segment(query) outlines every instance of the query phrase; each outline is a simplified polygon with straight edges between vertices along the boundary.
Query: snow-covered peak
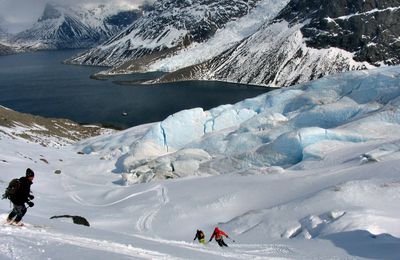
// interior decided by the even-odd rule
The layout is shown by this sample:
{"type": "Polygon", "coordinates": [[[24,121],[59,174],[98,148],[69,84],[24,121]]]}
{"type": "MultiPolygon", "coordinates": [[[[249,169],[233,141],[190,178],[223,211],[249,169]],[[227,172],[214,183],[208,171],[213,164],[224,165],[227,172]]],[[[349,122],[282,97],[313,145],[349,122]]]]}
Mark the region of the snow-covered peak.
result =
{"type": "Polygon", "coordinates": [[[60,7],[56,7],[51,4],[47,3],[44,10],[42,15],[41,16],[38,20],[38,22],[44,21],[50,19],[55,19],[60,18],[63,14],[62,10],[60,10],[60,7]]]}
{"type": "Polygon", "coordinates": [[[228,22],[239,18],[249,13],[252,8],[261,0],[242,1],[244,0],[226,0],[215,2],[216,1],[201,0],[181,1],[159,0],[154,3],[151,9],[145,13],[143,17],[135,22],[132,26],[120,34],[114,37],[97,48],[90,50],[71,59],[70,62],[74,63],[98,65],[116,65],[132,59],[136,59],[151,54],[150,58],[159,57],[163,57],[180,49],[195,43],[200,43],[210,38],[219,29],[225,26],[228,22]]]}
{"type": "Polygon", "coordinates": [[[13,37],[13,41],[21,45],[36,49],[80,48],[84,48],[91,47],[100,43],[124,29],[140,16],[140,11],[136,10],[120,9],[123,7],[117,7],[114,5],[100,5],[87,9],[84,4],[71,6],[56,4],[51,3],[46,5],[42,15],[32,27],[20,33],[13,37]]]}

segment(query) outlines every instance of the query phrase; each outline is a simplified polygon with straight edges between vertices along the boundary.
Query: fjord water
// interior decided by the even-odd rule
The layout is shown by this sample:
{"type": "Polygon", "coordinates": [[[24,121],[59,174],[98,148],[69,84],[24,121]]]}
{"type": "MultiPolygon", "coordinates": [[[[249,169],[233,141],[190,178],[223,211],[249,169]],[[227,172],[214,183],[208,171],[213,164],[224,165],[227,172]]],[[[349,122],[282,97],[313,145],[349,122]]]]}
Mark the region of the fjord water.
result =
{"type": "Polygon", "coordinates": [[[89,76],[106,68],[99,67],[79,66],[62,64],[63,60],[75,54],[78,50],[63,50],[61,51],[43,51],[5,56],[0,56],[0,105],[22,112],[49,117],[70,119],[80,123],[95,124],[125,128],[141,124],[163,120],[169,115],[181,110],[196,107],[207,109],[223,104],[231,104],[269,91],[265,88],[229,83],[197,81],[149,85],[134,84],[126,85],[116,84],[115,81],[122,80],[137,80],[154,77],[157,73],[143,74],[135,74],[127,76],[114,77],[107,80],[93,80],[89,76]]]}

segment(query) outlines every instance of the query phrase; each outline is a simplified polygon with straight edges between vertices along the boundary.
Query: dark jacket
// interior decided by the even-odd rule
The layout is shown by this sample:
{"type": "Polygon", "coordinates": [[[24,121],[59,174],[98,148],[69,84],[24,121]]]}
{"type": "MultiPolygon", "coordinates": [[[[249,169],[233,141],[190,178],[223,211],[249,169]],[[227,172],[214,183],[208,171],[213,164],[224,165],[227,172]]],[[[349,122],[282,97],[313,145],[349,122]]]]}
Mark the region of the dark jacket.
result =
{"type": "Polygon", "coordinates": [[[29,201],[30,193],[31,192],[30,188],[32,184],[32,183],[29,179],[25,177],[21,177],[19,180],[20,182],[20,186],[15,195],[13,195],[10,199],[13,204],[18,205],[24,205],[24,203],[29,201]]]}
{"type": "Polygon", "coordinates": [[[200,239],[204,239],[205,237],[205,236],[203,232],[204,231],[198,230],[197,229],[196,235],[194,239],[195,241],[197,238],[200,242],[200,239]]]}

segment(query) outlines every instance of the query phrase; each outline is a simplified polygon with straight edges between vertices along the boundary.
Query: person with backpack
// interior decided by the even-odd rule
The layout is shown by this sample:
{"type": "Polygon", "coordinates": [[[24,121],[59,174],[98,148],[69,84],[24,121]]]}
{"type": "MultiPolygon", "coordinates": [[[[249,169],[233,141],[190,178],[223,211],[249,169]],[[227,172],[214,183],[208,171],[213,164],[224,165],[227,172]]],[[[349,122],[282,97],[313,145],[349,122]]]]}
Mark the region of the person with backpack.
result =
{"type": "Polygon", "coordinates": [[[214,237],[220,247],[224,247],[222,246],[228,247],[228,245],[224,242],[223,237],[224,236],[228,238],[229,238],[227,234],[223,231],[216,227],[210,239],[209,240],[210,243],[214,237]]]}
{"type": "Polygon", "coordinates": [[[34,176],[34,172],[29,168],[27,168],[25,177],[20,177],[22,178],[11,180],[10,184],[6,191],[5,195],[13,204],[13,209],[10,213],[7,218],[7,223],[12,224],[18,226],[23,226],[23,223],[21,221],[24,215],[26,214],[27,210],[25,203],[30,207],[34,207],[34,203],[31,201],[35,198],[31,193],[30,188],[33,183],[34,176]],[[10,185],[13,183],[14,181],[14,185],[10,185]]]}
{"type": "Polygon", "coordinates": [[[205,244],[205,236],[203,231],[198,229],[197,230],[194,240],[193,238],[193,240],[194,242],[197,238],[199,242],[199,243],[204,244],[205,244]]]}

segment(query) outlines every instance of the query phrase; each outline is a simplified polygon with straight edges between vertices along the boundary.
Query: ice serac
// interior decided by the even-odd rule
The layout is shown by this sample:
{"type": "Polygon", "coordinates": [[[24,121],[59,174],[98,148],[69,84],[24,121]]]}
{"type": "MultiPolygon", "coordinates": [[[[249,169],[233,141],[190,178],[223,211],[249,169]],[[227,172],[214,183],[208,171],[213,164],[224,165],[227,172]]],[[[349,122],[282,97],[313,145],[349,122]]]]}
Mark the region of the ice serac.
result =
{"type": "Polygon", "coordinates": [[[129,129],[115,136],[85,142],[77,148],[87,153],[99,153],[108,158],[118,157],[115,171],[122,174],[125,181],[131,183],[150,181],[154,179],[173,178],[186,176],[233,173],[253,173],[274,172],[310,161],[323,159],[326,146],[354,145],[378,140],[384,138],[392,138],[400,134],[400,89],[398,88],[400,76],[400,66],[395,66],[365,71],[350,72],[338,75],[333,75],[317,80],[288,88],[278,89],[251,99],[244,100],[233,105],[224,105],[205,111],[200,108],[181,111],[168,117],[164,121],[141,127],[129,129]],[[184,167],[186,173],[178,172],[177,167],[184,167]],[[134,138],[123,138],[128,135],[134,138]]]}
{"type": "Polygon", "coordinates": [[[120,65],[129,60],[143,58],[134,64],[128,63],[123,65],[119,70],[126,69],[133,66],[140,66],[141,63],[145,63],[152,59],[166,56],[186,46],[207,40],[228,22],[232,20],[246,15],[260,0],[223,0],[219,1],[199,0],[185,0],[181,1],[165,0],[158,0],[154,4],[145,14],[127,29],[103,44],[84,53],[72,58],[68,62],[81,64],[94,65],[104,65],[111,66],[120,65]]]}
{"type": "Polygon", "coordinates": [[[34,25],[30,28],[17,34],[10,39],[12,43],[33,49],[54,49],[77,48],[86,48],[95,46],[121,31],[133,22],[141,13],[137,10],[120,10],[119,8],[102,5],[92,8],[87,8],[80,6],[69,7],[52,4],[47,4],[41,16],[34,25]]]}
{"type": "Polygon", "coordinates": [[[394,65],[399,64],[400,60],[399,42],[400,30],[397,25],[400,19],[400,1],[348,0],[332,1],[310,0],[301,1],[297,0],[291,0],[272,22],[267,22],[255,33],[240,43],[210,61],[177,71],[167,76],[159,81],[169,81],[187,79],[213,79],[245,83],[261,84],[278,87],[293,85],[344,71],[367,69],[383,65],[394,65]]]}

